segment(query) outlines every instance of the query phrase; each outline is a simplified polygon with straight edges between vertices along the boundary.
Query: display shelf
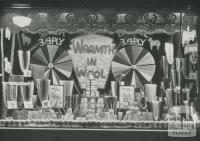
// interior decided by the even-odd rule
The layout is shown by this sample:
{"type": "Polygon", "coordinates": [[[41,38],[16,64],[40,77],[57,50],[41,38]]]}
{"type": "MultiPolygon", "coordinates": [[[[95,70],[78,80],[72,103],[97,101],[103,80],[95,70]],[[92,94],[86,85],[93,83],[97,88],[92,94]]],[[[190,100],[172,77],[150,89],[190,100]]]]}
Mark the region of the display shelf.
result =
{"type": "MultiPolygon", "coordinates": [[[[179,121],[73,121],[55,120],[0,120],[0,129],[13,129],[11,128],[19,129],[39,129],[44,130],[48,129],[55,130],[107,130],[116,131],[120,130],[129,131],[135,130],[140,131],[144,130],[153,131],[167,131],[168,127],[168,124],[176,124],[181,122],[179,121]]],[[[189,121],[181,123],[184,125],[185,124],[194,124],[195,122],[189,121]]],[[[200,121],[196,122],[196,128],[199,130],[200,126],[200,121]]]]}
{"type": "Polygon", "coordinates": [[[0,130],[45,130],[58,131],[62,130],[60,131],[109,131],[114,132],[112,131],[117,132],[135,132],[133,131],[142,132],[167,132],[167,129],[145,129],[147,128],[143,129],[118,129],[120,128],[116,129],[112,128],[107,129],[109,128],[105,129],[107,128],[102,129],[94,128],[50,128],[34,127],[0,127],[0,130]]]}
{"type": "Polygon", "coordinates": [[[95,99],[102,98],[104,97],[92,96],[82,95],[82,98],[95,99]]]}
{"type": "Polygon", "coordinates": [[[29,83],[25,82],[5,82],[9,84],[7,85],[11,85],[22,86],[29,86],[29,83]]]}

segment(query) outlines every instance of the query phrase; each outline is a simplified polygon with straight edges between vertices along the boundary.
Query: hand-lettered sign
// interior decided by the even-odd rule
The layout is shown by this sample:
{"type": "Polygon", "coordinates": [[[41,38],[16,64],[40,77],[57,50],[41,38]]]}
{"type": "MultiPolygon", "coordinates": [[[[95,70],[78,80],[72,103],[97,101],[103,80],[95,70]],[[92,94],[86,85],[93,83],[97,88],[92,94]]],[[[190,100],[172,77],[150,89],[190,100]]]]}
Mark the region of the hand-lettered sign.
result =
{"type": "Polygon", "coordinates": [[[90,35],[86,35],[75,38],[71,40],[71,46],[70,44],[72,58],[74,69],[78,78],[80,85],[82,89],[86,89],[88,87],[90,80],[92,83],[92,85],[94,85],[98,88],[104,89],[109,73],[111,62],[115,53],[115,44],[113,43],[113,39],[102,35],[92,34],[88,34],[90,35]]]}
{"type": "Polygon", "coordinates": [[[120,42],[121,46],[132,45],[143,46],[146,40],[147,42],[148,38],[148,37],[145,33],[144,35],[138,34],[127,34],[121,37],[118,38],[120,38],[120,42]]]}
{"type": "Polygon", "coordinates": [[[47,46],[49,45],[54,46],[52,45],[57,46],[61,46],[65,40],[65,39],[61,37],[49,36],[47,38],[43,38],[39,39],[40,45],[41,46],[45,46],[46,45],[47,46]]]}
{"type": "Polygon", "coordinates": [[[64,106],[64,97],[63,88],[64,90],[63,86],[55,85],[51,85],[50,88],[50,97],[51,107],[58,108],[63,108],[64,106]]]}
{"type": "Polygon", "coordinates": [[[134,99],[135,87],[133,86],[120,86],[120,90],[119,95],[120,93],[119,100],[119,104],[121,109],[126,109],[131,107],[132,105],[133,107],[134,99]]]}

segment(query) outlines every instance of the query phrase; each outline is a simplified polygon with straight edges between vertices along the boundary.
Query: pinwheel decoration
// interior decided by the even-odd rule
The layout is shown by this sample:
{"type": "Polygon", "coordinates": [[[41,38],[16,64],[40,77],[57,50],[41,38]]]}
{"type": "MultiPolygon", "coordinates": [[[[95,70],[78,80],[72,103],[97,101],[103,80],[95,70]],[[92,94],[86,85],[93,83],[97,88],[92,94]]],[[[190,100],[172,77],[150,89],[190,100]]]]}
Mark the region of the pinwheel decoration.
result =
{"type": "Polygon", "coordinates": [[[125,46],[125,47],[119,50],[115,55],[112,62],[112,68],[111,66],[113,77],[118,81],[124,81],[125,85],[133,85],[137,88],[139,88],[143,86],[145,84],[150,82],[154,75],[155,71],[155,62],[153,56],[146,50],[141,47],[137,46],[125,46]]]}
{"type": "Polygon", "coordinates": [[[71,76],[72,70],[72,61],[71,57],[67,51],[61,47],[54,45],[48,45],[39,48],[35,51],[31,57],[31,63],[30,68],[32,69],[34,81],[35,80],[38,78],[45,78],[50,79],[52,84],[58,84],[60,79],[67,79],[71,76]]]}

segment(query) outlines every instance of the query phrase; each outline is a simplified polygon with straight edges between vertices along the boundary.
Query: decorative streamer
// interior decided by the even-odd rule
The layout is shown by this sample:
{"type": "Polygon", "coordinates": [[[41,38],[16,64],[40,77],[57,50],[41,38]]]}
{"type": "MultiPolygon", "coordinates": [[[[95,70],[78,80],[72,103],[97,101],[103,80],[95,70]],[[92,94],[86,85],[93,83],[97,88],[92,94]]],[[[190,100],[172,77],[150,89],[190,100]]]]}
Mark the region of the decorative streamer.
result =
{"type": "Polygon", "coordinates": [[[172,65],[174,56],[174,48],[173,44],[169,43],[165,43],[165,51],[168,63],[170,64],[168,65],[172,65]]]}
{"type": "Polygon", "coordinates": [[[65,81],[61,80],[60,83],[60,84],[64,86],[64,92],[65,100],[64,101],[65,105],[65,109],[67,112],[68,108],[72,108],[73,103],[72,105],[73,100],[72,97],[73,99],[72,95],[73,89],[74,81],[65,81]]]}
{"type": "Polygon", "coordinates": [[[9,75],[12,75],[13,71],[13,65],[14,59],[15,45],[15,32],[13,32],[12,40],[11,51],[10,61],[11,63],[11,74],[9,75]]]}
{"type": "Polygon", "coordinates": [[[183,19],[182,15],[183,15],[181,11],[180,12],[180,38],[181,36],[180,41],[180,47],[182,47],[182,19],[183,21],[182,17],[183,19]]]}
{"type": "MultiPolygon", "coordinates": [[[[67,97],[68,99],[67,94],[68,85],[67,87],[68,83],[69,82],[62,80],[60,80],[59,83],[61,85],[63,85],[64,91],[63,95],[64,93],[64,102],[63,100],[64,104],[64,110],[65,112],[68,108],[68,100],[67,97]]],[[[69,101],[71,102],[71,98],[69,101]]]]}
{"type": "Polygon", "coordinates": [[[186,58],[182,58],[181,60],[182,68],[181,66],[183,75],[185,78],[189,78],[189,60],[186,58]]]}
{"type": "Polygon", "coordinates": [[[9,27],[6,27],[5,34],[5,36],[9,41],[11,36],[11,32],[9,28],[9,27]]]}
{"type": "Polygon", "coordinates": [[[28,74],[27,74],[29,70],[28,71],[30,64],[30,51],[26,51],[18,50],[18,55],[20,67],[22,71],[24,74],[24,76],[28,76],[28,74]]]}
{"type": "Polygon", "coordinates": [[[4,52],[3,39],[3,28],[1,28],[1,65],[2,65],[1,69],[2,77],[2,81],[4,81],[4,52]]]}
{"type": "Polygon", "coordinates": [[[43,101],[48,101],[49,99],[49,94],[50,80],[46,79],[36,79],[36,85],[38,92],[38,96],[41,103],[42,105],[43,101]]]}
{"type": "Polygon", "coordinates": [[[173,94],[172,89],[167,89],[166,92],[166,104],[169,110],[170,109],[173,107],[173,94]]]}
{"type": "Polygon", "coordinates": [[[20,86],[21,96],[24,104],[24,108],[27,109],[29,109],[33,108],[33,100],[32,96],[33,98],[34,87],[34,83],[32,82],[28,82],[28,85],[20,86]]]}
{"type": "Polygon", "coordinates": [[[168,72],[169,68],[167,60],[168,59],[164,56],[161,57],[160,66],[162,67],[163,73],[163,79],[168,79],[168,72]]]}
{"type": "MultiPolygon", "coordinates": [[[[79,88],[75,82],[74,85],[74,86],[77,91],[78,94],[81,94],[80,90],[79,89],[79,88]]],[[[73,75],[71,75],[72,81],[76,82],[75,81],[75,77],[74,79],[73,75]]]]}
{"type": "MultiPolygon", "coordinates": [[[[3,28],[1,28],[1,34],[0,32],[1,36],[0,34],[1,38],[1,45],[0,43],[1,47],[1,66],[2,64],[1,69],[2,77],[2,81],[3,82],[4,82],[4,54],[3,39],[3,28]]],[[[7,110],[6,105],[5,95],[2,95],[2,102],[1,100],[2,104],[2,109],[1,107],[2,113],[1,117],[4,118],[5,118],[7,114],[7,110]]],[[[4,92],[4,87],[2,88],[3,90],[4,92]]],[[[2,87],[3,85],[3,83],[2,83],[2,87]]]]}
{"type": "Polygon", "coordinates": [[[17,38],[20,51],[21,49],[22,51],[22,46],[20,37],[20,33],[18,31],[17,36],[17,38]]]}
{"type": "Polygon", "coordinates": [[[113,96],[117,96],[117,81],[111,81],[111,95],[113,96]]]}
{"type": "MultiPolygon", "coordinates": [[[[179,47],[177,53],[177,57],[181,58],[179,59],[180,65],[181,68],[181,61],[180,60],[182,57],[181,47],[183,46],[182,41],[182,30],[183,16],[182,18],[183,15],[181,11],[180,12],[180,40],[179,47]]],[[[179,101],[181,105],[182,104],[183,98],[182,90],[183,86],[182,79],[182,72],[181,71],[177,73],[179,74],[177,75],[178,77],[178,85],[180,85],[180,91],[179,98],[177,98],[181,101],[179,101]]]]}
{"type": "Polygon", "coordinates": [[[11,84],[8,82],[4,82],[2,83],[3,89],[3,100],[6,107],[3,108],[7,108],[3,110],[10,109],[17,109],[17,102],[18,86],[16,85],[11,84]]]}

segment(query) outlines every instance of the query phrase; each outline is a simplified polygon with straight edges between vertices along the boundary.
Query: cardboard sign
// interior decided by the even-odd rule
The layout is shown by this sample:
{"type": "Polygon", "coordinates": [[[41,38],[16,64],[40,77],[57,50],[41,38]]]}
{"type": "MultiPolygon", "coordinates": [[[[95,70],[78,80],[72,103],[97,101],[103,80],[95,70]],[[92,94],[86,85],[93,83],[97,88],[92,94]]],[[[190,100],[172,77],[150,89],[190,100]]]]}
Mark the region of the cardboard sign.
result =
{"type": "Polygon", "coordinates": [[[27,109],[32,109],[33,107],[33,102],[31,101],[24,101],[24,108],[27,109]]]}
{"type": "Polygon", "coordinates": [[[10,109],[17,109],[17,101],[7,101],[7,108],[10,109]]]}
{"type": "Polygon", "coordinates": [[[197,47],[198,47],[197,43],[192,43],[194,44],[186,44],[184,48],[184,54],[187,54],[193,51],[196,51],[197,53],[197,47]]]}
{"type": "Polygon", "coordinates": [[[130,108],[133,104],[134,103],[134,99],[135,87],[133,86],[120,86],[120,91],[119,95],[120,93],[119,98],[119,103],[120,109],[126,109],[130,108]]]}
{"type": "Polygon", "coordinates": [[[51,85],[50,88],[50,95],[49,95],[50,97],[51,107],[58,108],[63,108],[64,106],[64,95],[63,88],[64,90],[63,86],[57,85],[51,85]]]}
{"type": "Polygon", "coordinates": [[[196,30],[193,30],[189,32],[188,31],[184,31],[182,34],[182,43],[183,45],[189,43],[190,41],[194,41],[194,40],[196,36],[196,30]]]}
{"type": "Polygon", "coordinates": [[[189,48],[189,52],[197,52],[197,48],[198,48],[197,44],[191,44],[189,48]]]}
{"type": "Polygon", "coordinates": [[[77,76],[79,82],[82,89],[86,89],[88,86],[88,82],[90,82],[91,80],[92,85],[96,85],[96,88],[100,88],[103,89],[107,80],[109,73],[111,62],[115,53],[115,44],[113,43],[113,39],[105,36],[93,34],[89,34],[89,35],[82,36],[71,40],[71,44],[70,46],[71,50],[70,55],[71,53],[75,72],[77,76]]]}

